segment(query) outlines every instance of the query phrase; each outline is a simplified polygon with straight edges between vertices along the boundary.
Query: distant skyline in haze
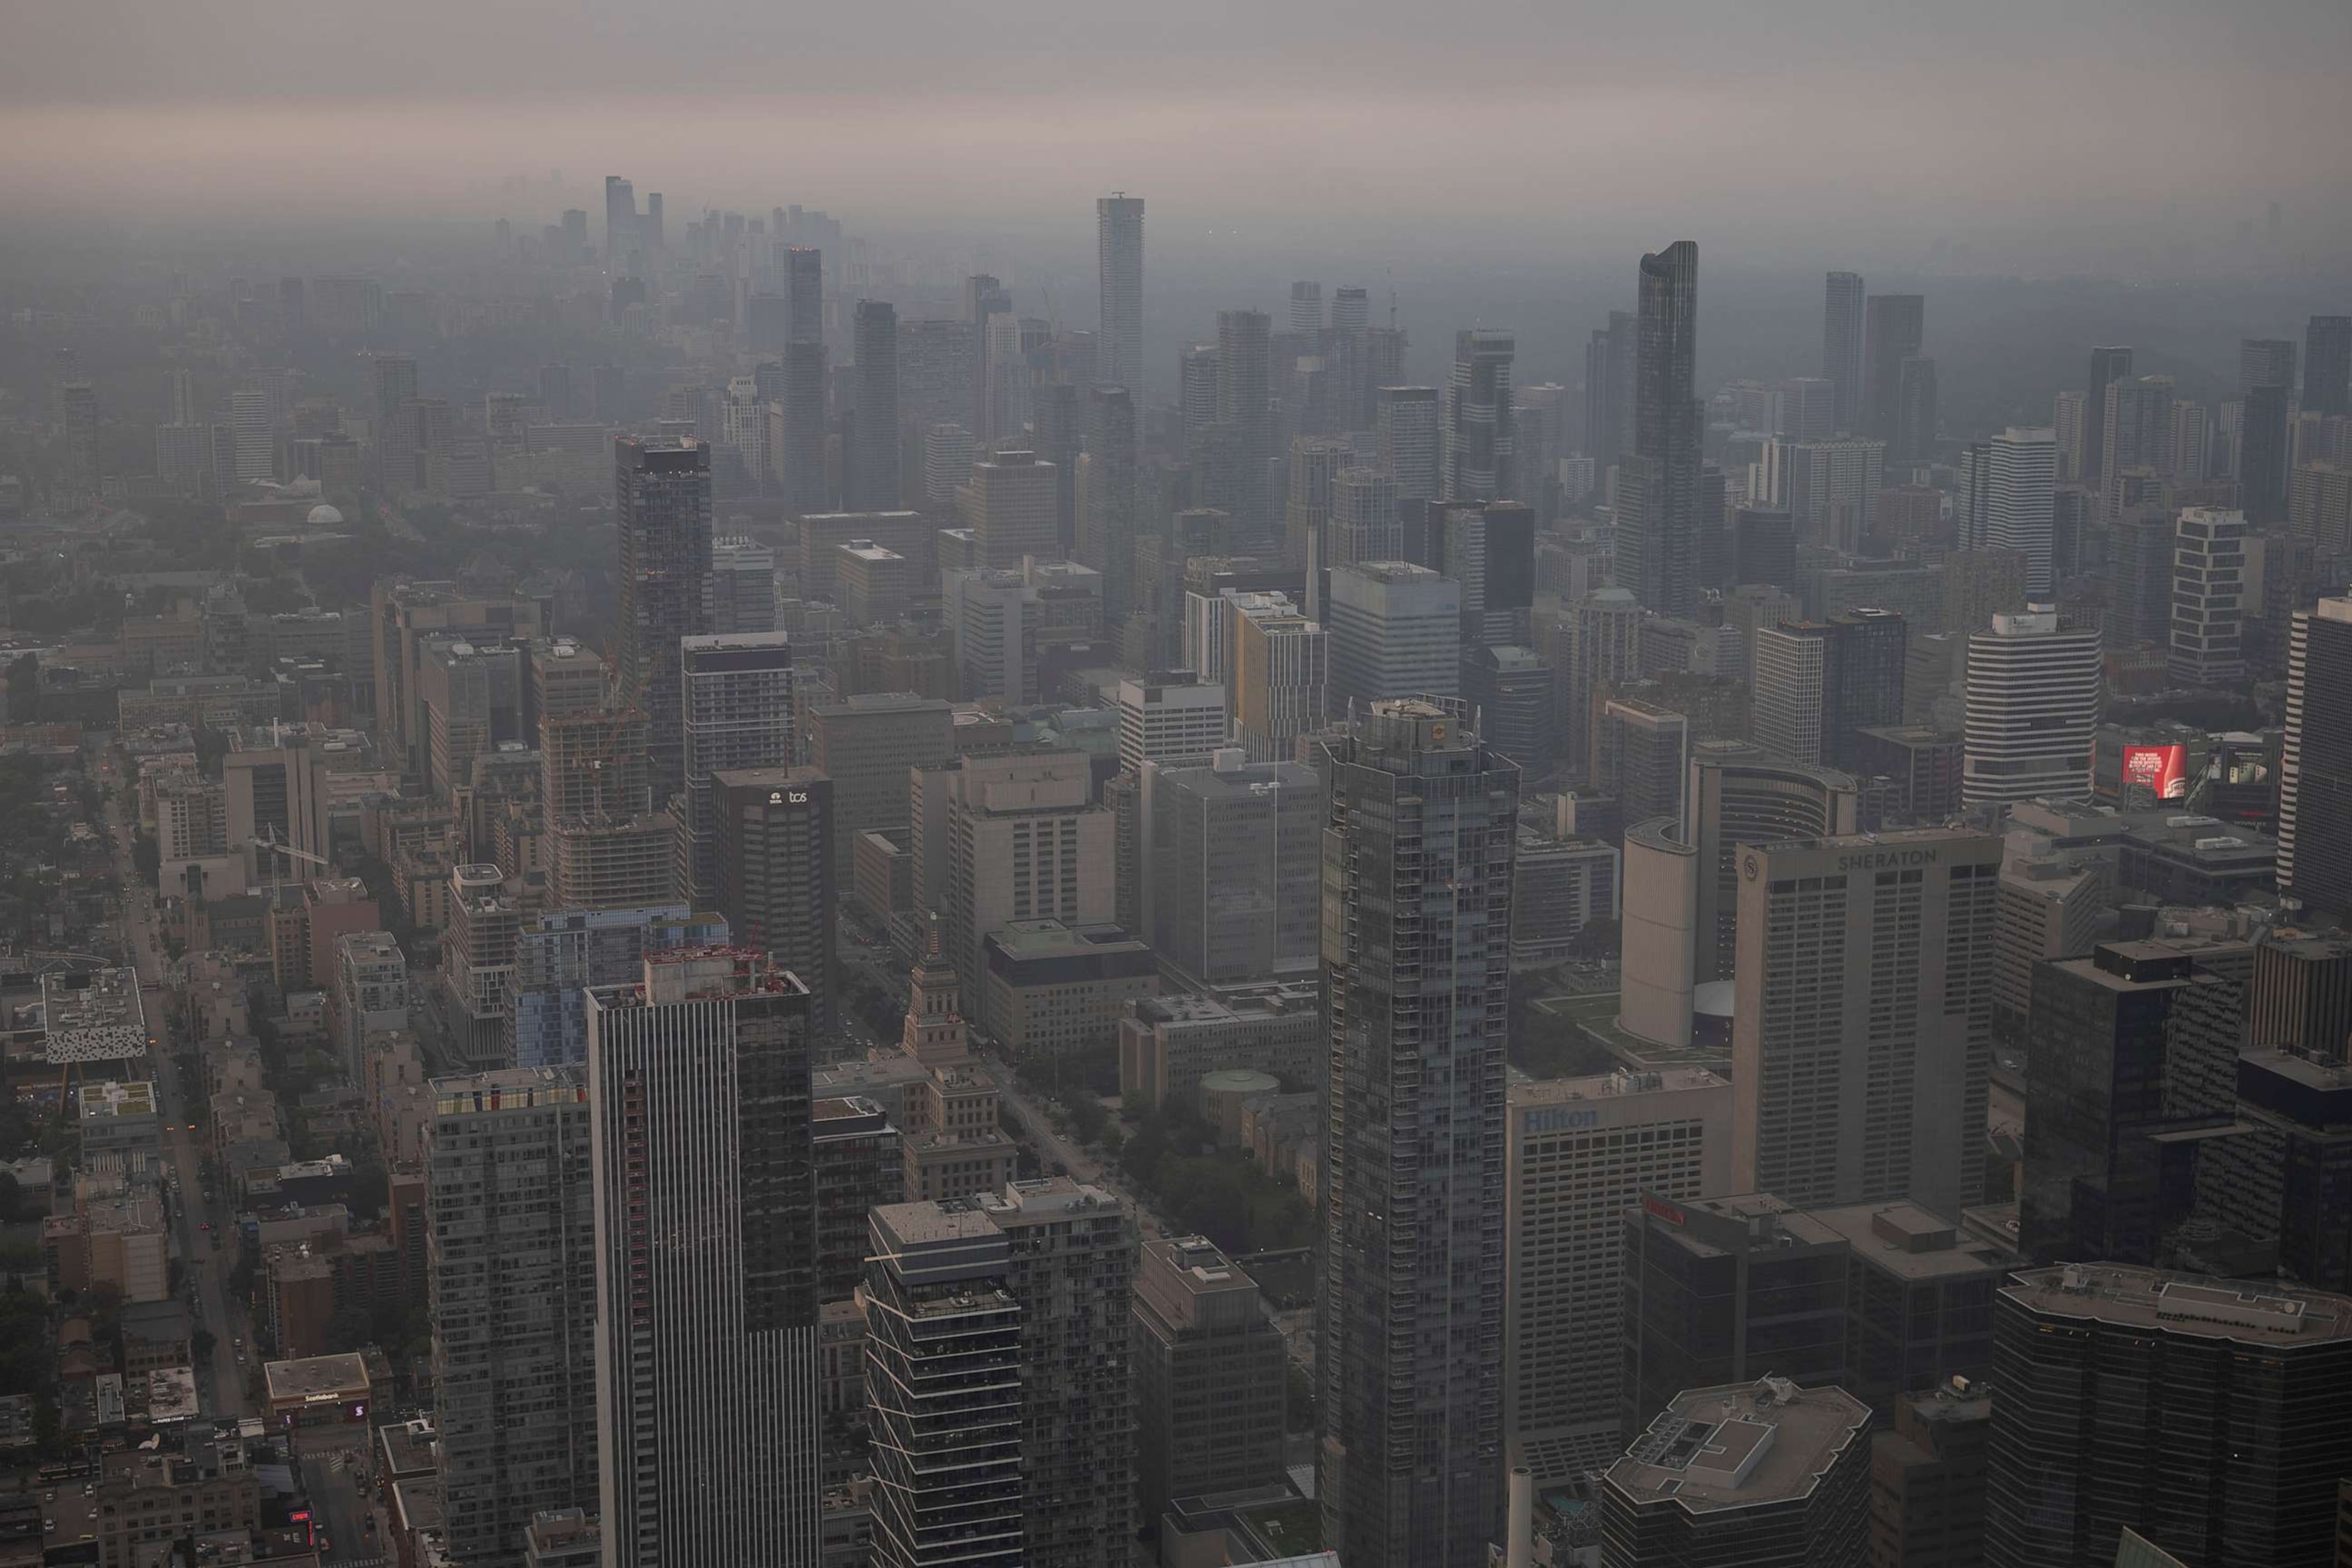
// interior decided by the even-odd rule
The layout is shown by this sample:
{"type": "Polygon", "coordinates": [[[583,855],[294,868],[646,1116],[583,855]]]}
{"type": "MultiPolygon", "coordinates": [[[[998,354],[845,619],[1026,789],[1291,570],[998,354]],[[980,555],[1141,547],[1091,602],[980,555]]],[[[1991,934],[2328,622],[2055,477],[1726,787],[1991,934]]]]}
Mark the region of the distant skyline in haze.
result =
{"type": "Polygon", "coordinates": [[[1168,8],[1021,0],[987,9],[927,0],[818,8],[725,0],[410,5],[390,12],[259,0],[91,0],[15,10],[0,56],[0,195],[20,213],[180,224],[212,216],[296,225],[366,215],[501,216],[500,181],[556,167],[584,192],[610,169],[668,193],[674,213],[794,200],[828,208],[863,234],[1088,227],[1094,195],[1121,187],[1151,199],[1155,246],[1214,249],[1222,229],[1262,253],[1339,235],[1405,252],[1479,228],[1496,255],[1612,255],[1689,233],[1726,236],[1757,262],[1801,263],[1832,237],[1852,264],[1979,268],[2168,272],[2339,269],[2352,248],[2352,160],[2314,152],[2352,144],[2352,7],[2335,0],[2264,0],[2226,8],[2176,0],[1920,5],[1802,0],[1767,11],[1715,0],[1660,7],[1199,3],[1168,8]],[[2284,206],[2280,244],[2268,243],[2269,202],[2284,206]]]}

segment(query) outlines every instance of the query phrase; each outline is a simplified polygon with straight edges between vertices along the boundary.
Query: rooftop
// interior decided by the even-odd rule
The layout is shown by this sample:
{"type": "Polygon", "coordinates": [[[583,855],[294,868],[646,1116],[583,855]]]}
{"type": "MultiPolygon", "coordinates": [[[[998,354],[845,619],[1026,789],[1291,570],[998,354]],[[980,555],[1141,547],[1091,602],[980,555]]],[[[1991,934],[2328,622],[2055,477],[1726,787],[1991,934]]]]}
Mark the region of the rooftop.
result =
{"type": "Polygon", "coordinates": [[[1856,1254],[1906,1280],[1929,1280],[1995,1271],[2004,1274],[2023,1265],[2024,1259],[2015,1253],[1985,1243],[1928,1210],[1909,1203],[1858,1205],[1806,1211],[1814,1221],[1846,1238],[1856,1254]]]}
{"type": "Polygon", "coordinates": [[[40,977],[45,1039],[44,1059],[52,1065],[146,1056],[149,1041],[137,972],[125,968],[106,968],[79,973],[50,973],[40,977]]]}
{"type": "Polygon", "coordinates": [[[82,1084],[78,1090],[77,1102],[79,1118],[85,1122],[109,1118],[156,1116],[157,1107],[153,1084],[146,1080],[121,1081],[107,1080],[82,1084]]]}
{"type": "Polygon", "coordinates": [[[1513,1109],[1554,1105],[1589,1100],[1622,1097],[1642,1094],[1728,1087],[1727,1079],[1703,1067],[1675,1067],[1646,1072],[1620,1068],[1599,1075],[1535,1080],[1512,1085],[1507,1097],[1513,1109]]]}
{"type": "Polygon", "coordinates": [[[2016,1273],[2000,1294],[2032,1311],[2128,1327],[2158,1329],[2191,1336],[2266,1345],[2352,1339],[2352,1298],[2316,1291],[2281,1289],[2263,1289],[2247,1283],[2112,1264],[2061,1266],[2016,1273]]]}
{"type": "Polygon", "coordinates": [[[1732,1384],[1683,1392],[1606,1473],[1603,1480],[1639,1505],[1670,1500],[1695,1513],[1787,1502],[1807,1497],[1851,1445],[1866,1440],[1872,1412],[1860,1401],[1838,1387],[1802,1389],[1782,1378],[1767,1377],[1750,1384],[1732,1384]]]}
{"type": "Polygon", "coordinates": [[[363,1358],[358,1353],[342,1353],[266,1363],[264,1371],[269,1397],[273,1401],[300,1400],[306,1403],[323,1403],[351,1397],[366,1397],[371,1386],[363,1358]]]}

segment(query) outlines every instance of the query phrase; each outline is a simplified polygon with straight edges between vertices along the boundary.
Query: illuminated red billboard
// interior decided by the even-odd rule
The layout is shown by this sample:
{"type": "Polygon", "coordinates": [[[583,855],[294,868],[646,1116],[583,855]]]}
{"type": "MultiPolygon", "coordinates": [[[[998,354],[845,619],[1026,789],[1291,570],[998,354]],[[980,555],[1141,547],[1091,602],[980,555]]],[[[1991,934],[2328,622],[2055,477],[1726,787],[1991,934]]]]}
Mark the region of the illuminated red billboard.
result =
{"type": "Polygon", "coordinates": [[[2186,745],[2178,743],[2157,745],[2125,746],[2122,755],[2122,783],[2126,795],[2144,788],[2158,802],[2185,800],[2188,791],[2186,745]]]}

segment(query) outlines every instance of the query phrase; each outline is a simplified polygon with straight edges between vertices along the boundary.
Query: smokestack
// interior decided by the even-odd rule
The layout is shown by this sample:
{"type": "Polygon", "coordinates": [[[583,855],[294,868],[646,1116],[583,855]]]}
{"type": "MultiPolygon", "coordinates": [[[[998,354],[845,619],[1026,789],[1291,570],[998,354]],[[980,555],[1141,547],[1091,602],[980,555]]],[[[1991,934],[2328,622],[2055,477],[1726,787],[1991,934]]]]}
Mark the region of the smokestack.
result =
{"type": "Polygon", "coordinates": [[[1507,1531],[1504,1568],[1533,1568],[1532,1475],[1528,1467],[1515,1467],[1509,1471],[1507,1499],[1507,1531]]]}

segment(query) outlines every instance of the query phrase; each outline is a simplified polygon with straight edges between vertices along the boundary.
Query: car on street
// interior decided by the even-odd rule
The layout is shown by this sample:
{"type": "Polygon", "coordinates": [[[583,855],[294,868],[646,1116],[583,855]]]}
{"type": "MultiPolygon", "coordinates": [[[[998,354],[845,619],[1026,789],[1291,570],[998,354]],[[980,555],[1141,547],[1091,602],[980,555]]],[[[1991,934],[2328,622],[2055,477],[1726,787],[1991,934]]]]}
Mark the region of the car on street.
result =
{"type": "Polygon", "coordinates": [[[213,1226],[209,1220],[199,1222],[199,1227],[200,1231],[208,1232],[212,1230],[213,1226]]]}

